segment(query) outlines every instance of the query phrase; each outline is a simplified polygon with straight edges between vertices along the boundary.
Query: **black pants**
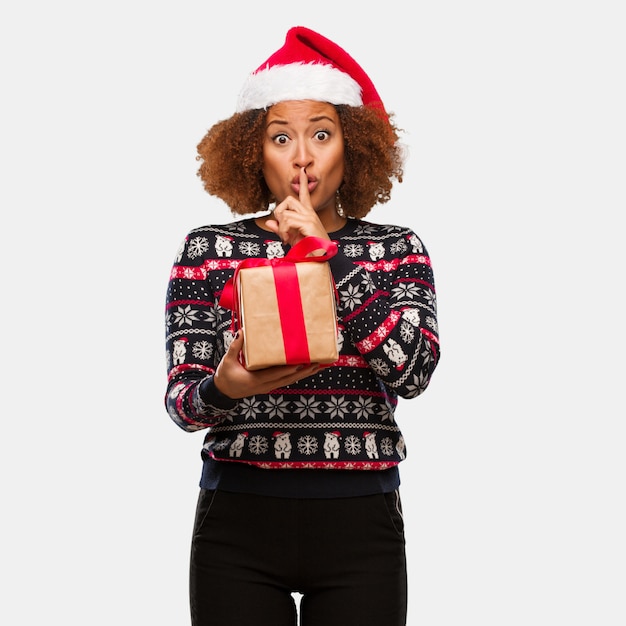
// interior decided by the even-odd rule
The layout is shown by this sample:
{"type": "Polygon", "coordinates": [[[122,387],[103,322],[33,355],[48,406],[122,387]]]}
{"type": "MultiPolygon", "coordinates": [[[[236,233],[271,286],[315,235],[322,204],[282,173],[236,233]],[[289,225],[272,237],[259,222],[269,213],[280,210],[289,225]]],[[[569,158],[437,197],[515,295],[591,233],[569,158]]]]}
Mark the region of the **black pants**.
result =
{"type": "Polygon", "coordinates": [[[296,609],[291,592],[301,592],[300,626],[404,626],[406,622],[407,587],[404,530],[398,492],[368,496],[331,499],[294,499],[200,490],[192,543],[190,569],[190,601],[193,626],[295,626],[296,609]]]}

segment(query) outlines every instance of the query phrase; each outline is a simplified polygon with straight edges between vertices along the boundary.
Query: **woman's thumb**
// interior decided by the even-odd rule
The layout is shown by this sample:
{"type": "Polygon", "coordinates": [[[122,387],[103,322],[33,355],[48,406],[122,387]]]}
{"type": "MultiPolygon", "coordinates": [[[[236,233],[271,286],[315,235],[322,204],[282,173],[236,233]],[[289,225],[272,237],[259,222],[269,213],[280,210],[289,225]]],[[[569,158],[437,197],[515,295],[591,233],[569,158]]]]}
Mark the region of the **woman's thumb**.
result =
{"type": "Polygon", "coordinates": [[[239,329],[235,334],[235,335],[229,346],[228,352],[233,353],[236,357],[243,348],[243,329],[239,329]]]}

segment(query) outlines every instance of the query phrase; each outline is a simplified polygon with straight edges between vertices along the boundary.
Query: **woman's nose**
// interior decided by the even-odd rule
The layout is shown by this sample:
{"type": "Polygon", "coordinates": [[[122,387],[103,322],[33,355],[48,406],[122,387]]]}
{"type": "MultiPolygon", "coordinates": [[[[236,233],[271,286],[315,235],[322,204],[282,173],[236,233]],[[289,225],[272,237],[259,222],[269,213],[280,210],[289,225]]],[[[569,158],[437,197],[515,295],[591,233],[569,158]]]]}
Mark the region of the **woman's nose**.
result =
{"type": "Polygon", "coordinates": [[[297,168],[308,167],[312,161],[312,157],[310,152],[305,142],[300,142],[297,147],[294,162],[294,166],[297,168]]]}

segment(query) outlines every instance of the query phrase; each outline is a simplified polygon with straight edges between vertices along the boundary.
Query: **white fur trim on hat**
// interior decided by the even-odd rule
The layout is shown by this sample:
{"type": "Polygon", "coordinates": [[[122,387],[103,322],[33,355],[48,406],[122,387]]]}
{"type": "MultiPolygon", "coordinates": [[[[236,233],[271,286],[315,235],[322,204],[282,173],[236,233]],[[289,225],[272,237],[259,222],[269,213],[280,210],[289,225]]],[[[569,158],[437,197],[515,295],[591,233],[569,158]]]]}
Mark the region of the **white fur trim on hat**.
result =
{"type": "Polygon", "coordinates": [[[236,111],[240,112],[252,109],[263,109],[282,101],[308,99],[352,106],[359,106],[363,104],[360,85],[349,75],[327,64],[315,63],[294,63],[286,65],[277,65],[259,70],[248,77],[239,95],[236,111]]]}

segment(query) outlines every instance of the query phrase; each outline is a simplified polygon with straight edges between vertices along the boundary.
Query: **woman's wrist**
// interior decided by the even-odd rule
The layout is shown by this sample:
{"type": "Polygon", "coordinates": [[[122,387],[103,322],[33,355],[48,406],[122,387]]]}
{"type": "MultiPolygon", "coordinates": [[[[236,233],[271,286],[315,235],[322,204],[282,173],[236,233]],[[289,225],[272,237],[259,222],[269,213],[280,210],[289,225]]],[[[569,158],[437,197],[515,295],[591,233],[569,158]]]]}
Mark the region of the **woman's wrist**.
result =
{"type": "Polygon", "coordinates": [[[220,391],[215,383],[214,375],[208,376],[200,382],[198,391],[201,399],[206,404],[212,405],[221,408],[228,409],[232,408],[237,404],[237,400],[230,397],[220,391]]]}

